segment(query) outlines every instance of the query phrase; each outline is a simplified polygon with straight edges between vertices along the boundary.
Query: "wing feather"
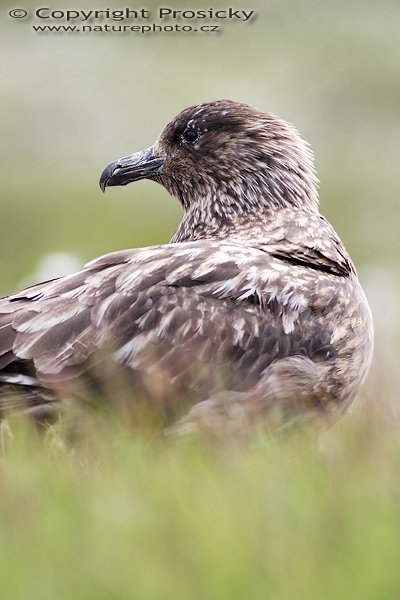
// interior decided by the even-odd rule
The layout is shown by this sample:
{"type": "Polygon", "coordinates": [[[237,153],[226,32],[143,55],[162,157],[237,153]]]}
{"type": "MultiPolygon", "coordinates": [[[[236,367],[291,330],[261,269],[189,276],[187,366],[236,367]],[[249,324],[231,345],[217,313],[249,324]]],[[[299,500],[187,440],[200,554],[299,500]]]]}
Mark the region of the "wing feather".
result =
{"type": "MultiPolygon", "coordinates": [[[[324,293],[331,297],[338,293],[334,270],[321,270],[320,279],[310,272],[310,265],[297,262],[294,270],[292,256],[236,243],[204,241],[113,253],[90,263],[81,272],[29,288],[0,301],[0,368],[3,375],[19,369],[22,373],[33,373],[44,386],[57,386],[57,376],[71,378],[87,370],[96,352],[111,355],[114,362],[135,372],[160,373],[182,386],[188,385],[198,390],[215,389],[250,389],[275,360],[294,355],[322,357],[331,351],[330,334],[322,323],[322,309],[312,304],[320,295],[316,286],[324,284],[324,293]],[[311,309],[315,318],[309,319],[311,309]]],[[[102,378],[101,369],[97,368],[95,377],[102,378]]]]}

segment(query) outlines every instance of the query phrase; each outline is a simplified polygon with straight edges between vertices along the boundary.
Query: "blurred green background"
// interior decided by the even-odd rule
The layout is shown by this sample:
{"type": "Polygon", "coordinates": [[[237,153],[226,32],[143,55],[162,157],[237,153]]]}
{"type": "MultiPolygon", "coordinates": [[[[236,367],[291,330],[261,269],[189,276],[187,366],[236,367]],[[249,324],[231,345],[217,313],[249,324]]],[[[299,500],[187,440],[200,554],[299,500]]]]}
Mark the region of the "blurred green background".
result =
{"type": "MultiPolygon", "coordinates": [[[[6,14],[11,3],[2,4],[2,40],[3,49],[1,158],[2,170],[2,227],[0,239],[1,272],[0,287],[2,293],[10,292],[37,264],[42,255],[56,250],[74,252],[82,261],[113,249],[168,241],[181,215],[177,203],[156,185],[146,182],[101,193],[96,182],[105,163],[151,144],[165,122],[187,105],[225,96],[254,104],[293,122],[313,147],[321,184],[321,210],[337,228],[359,268],[397,269],[400,246],[399,173],[400,35],[400,4],[397,0],[295,1],[288,0],[244,1],[239,7],[257,10],[257,19],[252,23],[223,24],[222,34],[153,34],[89,33],[41,34],[31,31],[32,21],[12,19],[6,14]]],[[[96,8],[94,1],[83,0],[78,4],[59,1],[51,8],[96,8]]],[[[41,5],[28,0],[18,1],[28,10],[41,5]]],[[[191,8],[209,8],[210,3],[197,2],[191,8]]],[[[175,0],[172,5],[177,8],[190,7],[175,0]]],[[[216,0],[212,7],[224,7],[226,3],[216,0]]],[[[107,3],[112,8],[121,7],[121,3],[107,3]]],[[[144,4],[154,10],[157,4],[144,4]]]]}
{"type": "MultiPolygon", "coordinates": [[[[376,329],[376,351],[371,375],[352,416],[333,431],[333,450],[316,458],[312,444],[292,442],[283,452],[262,442],[249,452],[218,461],[186,458],[186,451],[142,462],[143,447],[115,434],[106,440],[116,455],[99,456],[99,451],[64,456],[61,441],[50,442],[43,455],[30,445],[18,447],[0,461],[0,542],[6,598],[161,598],[265,598],[265,576],[271,582],[274,598],[399,598],[399,583],[395,575],[399,559],[398,401],[400,215],[399,141],[400,137],[400,0],[242,0],[234,8],[258,11],[255,22],[224,24],[220,35],[205,34],[33,33],[31,21],[8,18],[10,8],[34,9],[42,5],[28,0],[0,2],[2,75],[0,265],[0,294],[8,294],[19,286],[73,268],[98,255],[116,249],[168,242],[181,217],[180,207],[161,187],[146,181],[100,193],[97,181],[104,166],[110,161],[152,144],[163,125],[183,107],[222,96],[255,104],[294,123],[314,150],[320,182],[321,211],[338,231],[357,266],[373,310],[376,329]],[[196,498],[198,521],[182,509],[196,498]],[[123,544],[111,560],[107,549],[117,540],[123,544]],[[49,561],[51,576],[45,580],[39,567],[49,561]],[[137,555],[134,570],[127,559],[133,547],[137,555]],[[58,577],[64,565],[71,565],[67,579],[58,577]],[[76,550],[84,542],[86,563],[76,550]],[[233,535],[239,522],[242,538],[233,535]],[[40,548],[32,563],[31,548],[40,548]]],[[[52,9],[105,9],[93,0],[57,0],[52,9]]],[[[182,3],[176,0],[165,5],[180,9],[226,8],[224,1],[182,3]]],[[[130,7],[156,9],[158,5],[150,2],[130,7]]],[[[110,8],[123,8],[126,3],[108,2],[110,8]]]]}

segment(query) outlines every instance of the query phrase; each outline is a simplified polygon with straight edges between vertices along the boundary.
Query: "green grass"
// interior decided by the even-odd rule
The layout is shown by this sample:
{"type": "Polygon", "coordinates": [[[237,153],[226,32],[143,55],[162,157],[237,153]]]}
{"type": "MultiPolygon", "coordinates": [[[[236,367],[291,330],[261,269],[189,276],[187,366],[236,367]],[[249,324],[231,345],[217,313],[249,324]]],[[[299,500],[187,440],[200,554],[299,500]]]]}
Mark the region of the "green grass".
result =
{"type": "Polygon", "coordinates": [[[397,419],[391,419],[367,403],[317,439],[314,433],[301,429],[284,436],[270,437],[258,430],[246,440],[222,439],[167,438],[133,430],[119,419],[93,414],[75,439],[58,429],[40,435],[18,422],[3,428],[0,464],[0,587],[2,599],[70,599],[220,599],[399,598],[400,588],[400,484],[400,440],[397,419]]]}

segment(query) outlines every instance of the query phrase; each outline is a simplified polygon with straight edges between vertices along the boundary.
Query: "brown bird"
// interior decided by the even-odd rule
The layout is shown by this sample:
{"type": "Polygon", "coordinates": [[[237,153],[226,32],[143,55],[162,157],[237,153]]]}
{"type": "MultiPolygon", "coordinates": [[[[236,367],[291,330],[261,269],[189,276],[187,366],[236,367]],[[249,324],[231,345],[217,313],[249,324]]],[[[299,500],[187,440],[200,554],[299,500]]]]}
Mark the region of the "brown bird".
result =
{"type": "Polygon", "coordinates": [[[368,372],[373,348],[373,329],[369,307],[348,254],[333,227],[318,213],[318,192],[312,154],[293,126],[269,113],[231,100],[219,100],[188,108],[167,124],[152,147],[109,164],[100,177],[100,188],[127,184],[145,178],[161,183],[184,207],[183,219],[169,244],[112,253],[90,262],[82,271],[28,288],[0,301],[0,405],[3,410],[20,405],[39,415],[45,415],[67,397],[112,399],[121,393],[133,407],[139,398],[158,408],[172,420],[186,416],[185,422],[232,426],[277,413],[284,423],[311,416],[331,419],[343,413],[355,397],[368,372]]]}

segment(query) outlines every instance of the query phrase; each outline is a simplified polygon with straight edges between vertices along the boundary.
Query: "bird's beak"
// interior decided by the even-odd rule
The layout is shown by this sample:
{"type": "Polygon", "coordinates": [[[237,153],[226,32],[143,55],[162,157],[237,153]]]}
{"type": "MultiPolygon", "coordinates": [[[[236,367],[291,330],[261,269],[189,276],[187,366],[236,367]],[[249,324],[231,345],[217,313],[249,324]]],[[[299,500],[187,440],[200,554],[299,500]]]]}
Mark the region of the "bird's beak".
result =
{"type": "Polygon", "coordinates": [[[163,157],[155,156],[153,146],[147,149],[122,158],[107,165],[100,176],[99,185],[104,193],[106,187],[111,186],[121,186],[142,179],[154,176],[160,174],[160,170],[165,160],[163,157]]]}

